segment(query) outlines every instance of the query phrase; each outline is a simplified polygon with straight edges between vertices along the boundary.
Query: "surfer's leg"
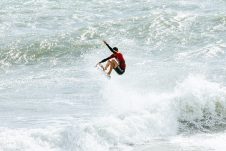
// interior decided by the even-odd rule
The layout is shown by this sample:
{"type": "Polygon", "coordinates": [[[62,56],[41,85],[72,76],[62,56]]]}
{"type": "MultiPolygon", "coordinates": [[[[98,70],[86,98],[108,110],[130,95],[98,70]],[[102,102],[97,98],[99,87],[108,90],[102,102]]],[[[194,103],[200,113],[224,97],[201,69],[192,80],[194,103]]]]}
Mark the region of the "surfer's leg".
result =
{"type": "Polygon", "coordinates": [[[108,70],[106,69],[110,66],[111,62],[112,61],[108,60],[106,65],[104,69],[104,70],[108,70]]]}
{"type": "Polygon", "coordinates": [[[104,72],[104,69],[103,65],[99,63],[99,65],[102,69],[104,72]]]}
{"type": "Polygon", "coordinates": [[[110,68],[108,73],[106,74],[110,75],[112,71],[112,69],[117,67],[118,65],[117,61],[113,59],[112,59],[110,63],[110,68]]]}
{"type": "Polygon", "coordinates": [[[119,65],[117,61],[114,59],[111,60],[113,68],[115,68],[119,65]]]}

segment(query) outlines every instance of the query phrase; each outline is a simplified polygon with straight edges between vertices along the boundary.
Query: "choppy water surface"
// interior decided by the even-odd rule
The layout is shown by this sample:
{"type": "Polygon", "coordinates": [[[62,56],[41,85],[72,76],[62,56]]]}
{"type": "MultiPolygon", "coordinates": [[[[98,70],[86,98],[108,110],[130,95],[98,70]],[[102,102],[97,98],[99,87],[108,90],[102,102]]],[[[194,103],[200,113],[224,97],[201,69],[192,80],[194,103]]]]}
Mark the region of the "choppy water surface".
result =
{"type": "Polygon", "coordinates": [[[91,150],[104,151],[147,151],[151,150],[162,151],[185,151],[189,150],[200,151],[223,151],[225,147],[226,127],[226,54],[226,0],[211,0],[174,0],[170,1],[160,0],[129,0],[117,1],[113,0],[101,1],[86,0],[82,1],[74,0],[1,0],[0,5],[0,141],[0,151],[87,151],[91,150]],[[95,69],[94,65],[102,59],[110,55],[110,51],[101,43],[103,38],[112,46],[117,46],[125,55],[127,70],[123,76],[119,76],[114,73],[109,81],[95,69]]]}

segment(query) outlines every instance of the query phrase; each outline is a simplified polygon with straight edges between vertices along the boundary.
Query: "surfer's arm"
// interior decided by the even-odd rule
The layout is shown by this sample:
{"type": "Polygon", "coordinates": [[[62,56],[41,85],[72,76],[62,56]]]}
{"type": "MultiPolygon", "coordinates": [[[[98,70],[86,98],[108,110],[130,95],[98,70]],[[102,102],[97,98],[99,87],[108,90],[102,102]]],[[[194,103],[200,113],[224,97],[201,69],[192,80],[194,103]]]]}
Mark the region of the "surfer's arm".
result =
{"type": "Polygon", "coordinates": [[[111,56],[107,58],[106,58],[99,62],[100,63],[106,62],[108,60],[112,58],[112,56],[111,56]]]}
{"type": "Polygon", "coordinates": [[[106,41],[103,41],[110,50],[112,53],[116,53],[109,45],[106,41]]]}

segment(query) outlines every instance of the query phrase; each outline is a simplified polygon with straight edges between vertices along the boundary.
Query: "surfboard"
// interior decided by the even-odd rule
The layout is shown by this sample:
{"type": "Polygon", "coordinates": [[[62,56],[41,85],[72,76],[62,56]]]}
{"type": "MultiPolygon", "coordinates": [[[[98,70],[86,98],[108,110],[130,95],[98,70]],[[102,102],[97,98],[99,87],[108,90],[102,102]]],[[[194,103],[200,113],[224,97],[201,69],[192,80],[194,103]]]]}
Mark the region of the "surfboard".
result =
{"type": "Polygon", "coordinates": [[[111,75],[110,77],[103,69],[103,65],[101,68],[101,65],[97,65],[97,71],[98,69],[101,73],[102,74],[106,77],[106,78],[111,79],[111,75]]]}

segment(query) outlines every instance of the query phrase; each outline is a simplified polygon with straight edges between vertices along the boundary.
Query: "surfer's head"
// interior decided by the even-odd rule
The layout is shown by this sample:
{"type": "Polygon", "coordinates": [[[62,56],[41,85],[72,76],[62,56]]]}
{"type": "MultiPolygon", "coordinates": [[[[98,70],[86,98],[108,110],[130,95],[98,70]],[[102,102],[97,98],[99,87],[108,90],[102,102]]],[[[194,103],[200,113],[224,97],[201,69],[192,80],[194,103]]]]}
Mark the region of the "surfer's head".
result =
{"type": "Polygon", "coordinates": [[[114,47],[113,50],[118,51],[118,48],[116,47],[114,47]]]}

